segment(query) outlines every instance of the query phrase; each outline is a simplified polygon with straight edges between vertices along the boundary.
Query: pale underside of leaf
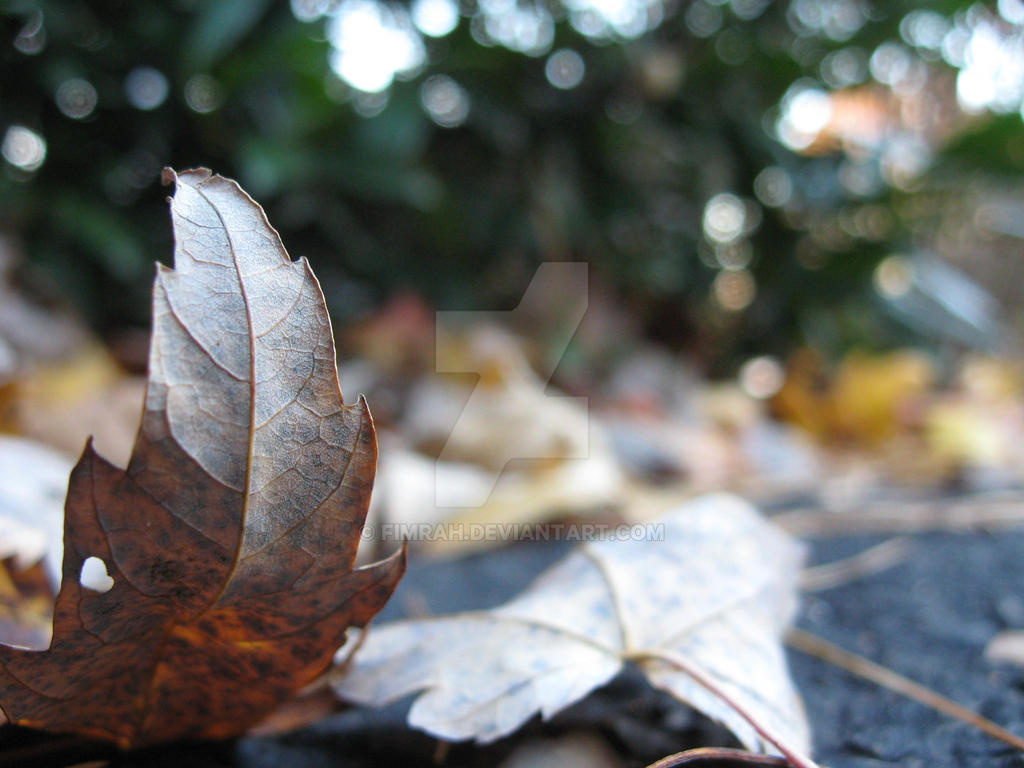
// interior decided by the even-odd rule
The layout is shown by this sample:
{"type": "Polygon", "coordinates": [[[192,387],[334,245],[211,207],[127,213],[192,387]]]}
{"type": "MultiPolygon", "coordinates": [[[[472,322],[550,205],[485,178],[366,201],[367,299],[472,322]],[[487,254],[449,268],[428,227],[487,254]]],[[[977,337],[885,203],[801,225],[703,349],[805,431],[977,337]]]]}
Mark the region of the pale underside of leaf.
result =
{"type": "Polygon", "coordinates": [[[247,196],[231,181],[182,173],[172,205],[176,245],[175,270],[161,269],[154,295],[154,333],[146,411],[165,414],[172,438],[214,479],[245,496],[242,542],[236,542],[238,526],[225,526],[193,509],[183,508],[179,517],[235,554],[240,565],[257,558],[286,533],[307,521],[342,483],[357,436],[342,404],[335,365],[331,328],[320,290],[305,260],[291,261],[258,205],[238,205],[247,196]]]}
{"type": "Polygon", "coordinates": [[[724,724],[751,750],[777,751],[730,702],[737,704],[796,753],[808,752],[809,734],[802,706],[790,679],[780,639],[796,608],[795,585],[801,557],[800,547],[738,498],[719,495],[694,501],[662,519],[663,540],[589,542],[543,574],[519,597],[496,609],[374,627],[335,690],[341,697],[377,706],[421,690],[409,713],[409,723],[444,738],[491,741],[513,731],[538,712],[546,719],[612,678],[627,660],[636,661],[652,683],[724,724]],[[718,691],[714,691],[662,657],[681,658],[718,691]]]}

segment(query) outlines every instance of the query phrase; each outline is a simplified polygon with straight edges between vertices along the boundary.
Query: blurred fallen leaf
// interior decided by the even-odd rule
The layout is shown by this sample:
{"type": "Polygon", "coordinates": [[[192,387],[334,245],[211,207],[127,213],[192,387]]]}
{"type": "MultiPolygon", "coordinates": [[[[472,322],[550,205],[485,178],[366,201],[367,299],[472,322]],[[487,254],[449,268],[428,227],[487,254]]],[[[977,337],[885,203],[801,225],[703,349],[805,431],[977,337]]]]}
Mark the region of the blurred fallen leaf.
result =
{"type": "Polygon", "coordinates": [[[808,728],[800,701],[790,679],[780,639],[794,612],[801,548],[737,497],[718,495],[697,499],[652,524],[650,539],[588,542],[542,575],[521,596],[493,610],[393,623],[373,629],[334,685],[339,697],[359,703],[381,705],[422,690],[409,713],[409,724],[446,739],[490,742],[514,731],[539,711],[546,719],[612,678],[628,660],[637,664],[651,682],[724,724],[750,749],[779,751],[797,767],[814,765],[804,756],[809,747],[808,728]]]}
{"type": "Polygon", "coordinates": [[[491,482],[488,471],[470,462],[445,462],[425,456],[393,443],[387,451],[382,451],[371,506],[371,516],[374,523],[382,522],[404,524],[435,523],[445,519],[451,514],[451,508],[437,504],[437,488],[443,487],[447,499],[454,506],[464,506],[490,490],[491,482]]]}
{"type": "Polygon", "coordinates": [[[728,431],[741,432],[758,423],[762,415],[762,407],[760,401],[752,397],[735,384],[729,383],[721,383],[706,386],[701,390],[698,400],[701,412],[713,423],[728,431]]]}
{"type": "Polygon", "coordinates": [[[69,475],[74,463],[62,454],[48,447],[24,438],[0,435],[0,517],[0,559],[13,558],[12,566],[22,570],[42,561],[55,590],[59,584],[63,533],[63,510],[69,475]]]}
{"type": "Polygon", "coordinates": [[[584,732],[582,733],[570,733],[557,739],[540,739],[527,742],[516,748],[510,756],[501,762],[498,768],[622,768],[622,761],[611,747],[596,734],[584,732]]]}
{"type": "MultiPolygon", "coordinates": [[[[484,504],[471,505],[455,510],[447,519],[447,523],[465,530],[473,530],[474,526],[512,526],[527,530],[532,525],[566,517],[584,517],[620,507],[625,498],[624,480],[617,464],[602,446],[595,445],[588,457],[580,459],[569,459],[546,466],[536,466],[525,469],[509,469],[501,474],[484,504]]],[[[476,549],[497,543],[494,539],[481,541],[470,538],[448,537],[433,543],[431,547],[434,551],[476,549]]]]}
{"type": "Polygon", "coordinates": [[[54,592],[42,563],[38,562],[27,567],[18,565],[13,559],[2,559],[0,563],[0,643],[30,649],[44,650],[50,642],[54,599],[54,592]]]}
{"type": "MultiPolygon", "coordinates": [[[[599,420],[591,417],[584,400],[566,396],[547,388],[530,367],[518,338],[498,328],[485,325],[438,341],[446,345],[444,355],[454,368],[480,371],[480,380],[465,383],[455,378],[423,377],[413,388],[401,429],[415,452],[385,459],[381,474],[385,493],[379,505],[387,521],[401,524],[445,521],[463,525],[498,522],[506,524],[539,522],[564,513],[580,514],[621,503],[624,479],[599,420]]],[[[478,546],[483,542],[445,538],[434,542],[435,548],[478,546]]]]}
{"type": "Polygon", "coordinates": [[[1013,448],[1011,441],[1015,442],[1016,435],[1007,434],[1001,424],[990,418],[986,412],[976,404],[962,401],[948,401],[934,405],[927,413],[925,427],[929,450],[935,460],[947,466],[954,467],[974,465],[997,465],[1013,448]]]}
{"type": "Polygon", "coordinates": [[[792,355],[787,364],[787,372],[782,386],[770,402],[773,410],[779,417],[802,428],[818,439],[826,439],[829,435],[833,419],[831,403],[829,397],[829,383],[822,356],[811,348],[800,348],[792,355]]]}
{"type": "Polygon", "coordinates": [[[817,436],[832,441],[840,439],[871,446],[900,432],[906,424],[919,418],[918,411],[936,376],[934,363],[923,353],[913,350],[903,350],[883,355],[852,352],[843,359],[831,381],[826,377],[820,358],[805,349],[793,357],[785,383],[773,400],[773,406],[782,417],[804,427],[817,436]]]}
{"type": "Polygon", "coordinates": [[[453,369],[479,371],[479,382],[463,382],[450,378],[426,377],[411,394],[405,428],[410,440],[418,450],[446,461],[471,462],[495,471],[502,471],[512,458],[547,463],[587,456],[590,446],[590,425],[584,399],[568,397],[550,389],[531,369],[519,339],[497,327],[483,326],[455,338],[438,340],[446,346],[442,354],[453,369]]]}
{"type": "Polygon", "coordinates": [[[934,364],[925,354],[912,350],[905,350],[877,356],[853,352],[844,358],[836,374],[832,395],[836,424],[840,435],[852,437],[870,445],[896,434],[907,421],[914,416],[913,410],[921,398],[926,395],[935,377],[934,364]]]}
{"type": "Polygon", "coordinates": [[[345,332],[346,345],[360,357],[371,362],[387,375],[409,377],[431,368],[434,351],[434,313],[419,295],[409,292],[401,292],[390,298],[385,306],[363,323],[349,328],[345,332]]]}
{"type": "Polygon", "coordinates": [[[998,633],[990,640],[985,649],[984,656],[987,660],[994,663],[1009,664],[1024,666],[1024,630],[1007,630],[998,633]]]}
{"type": "Polygon", "coordinates": [[[38,440],[71,455],[78,455],[85,440],[92,437],[97,448],[113,461],[122,464],[127,463],[142,410],[145,382],[143,378],[127,376],[103,347],[91,343],[65,359],[33,366],[6,386],[0,413],[0,429],[38,440]]]}
{"type": "Polygon", "coordinates": [[[969,358],[963,364],[954,390],[934,399],[924,418],[924,432],[928,453],[947,468],[947,475],[959,471],[987,472],[994,475],[1002,472],[1006,479],[1005,484],[1012,485],[1024,474],[1024,459],[1018,449],[1019,436],[1024,428],[1024,394],[1015,369],[1011,364],[982,358],[969,358]]]}
{"type": "Polygon", "coordinates": [[[567,516],[588,515],[618,504],[623,495],[621,472],[610,457],[600,454],[584,459],[568,460],[549,466],[507,469],[495,480],[492,472],[470,462],[444,462],[393,445],[382,454],[365,537],[393,544],[409,536],[414,547],[421,547],[432,554],[448,554],[480,549],[515,540],[515,535],[474,536],[465,533],[474,530],[528,530],[530,526],[567,516]],[[432,532],[425,536],[420,531],[432,532]]]}

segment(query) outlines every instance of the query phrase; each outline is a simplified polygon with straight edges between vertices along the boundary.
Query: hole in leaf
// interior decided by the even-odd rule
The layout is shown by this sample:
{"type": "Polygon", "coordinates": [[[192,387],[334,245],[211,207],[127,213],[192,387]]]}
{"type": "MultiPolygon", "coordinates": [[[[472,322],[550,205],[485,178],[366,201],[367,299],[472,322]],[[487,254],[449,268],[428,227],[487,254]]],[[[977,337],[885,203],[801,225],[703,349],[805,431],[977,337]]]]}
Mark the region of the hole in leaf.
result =
{"type": "Polygon", "coordinates": [[[81,586],[87,589],[101,593],[105,593],[113,587],[114,581],[109,575],[104,561],[100,557],[90,556],[82,563],[79,579],[81,586]]]}

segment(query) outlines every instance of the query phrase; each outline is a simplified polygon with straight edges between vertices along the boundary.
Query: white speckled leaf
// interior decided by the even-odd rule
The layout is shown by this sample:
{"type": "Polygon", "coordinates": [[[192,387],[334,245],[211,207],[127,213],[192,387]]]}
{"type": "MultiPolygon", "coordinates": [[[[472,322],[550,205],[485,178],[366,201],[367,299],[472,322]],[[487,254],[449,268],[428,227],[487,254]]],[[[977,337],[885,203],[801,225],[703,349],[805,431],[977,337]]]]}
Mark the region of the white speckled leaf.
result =
{"type": "Polygon", "coordinates": [[[410,724],[443,738],[489,742],[515,730],[539,711],[546,719],[612,678],[627,660],[636,661],[651,682],[727,726],[749,749],[801,756],[809,750],[809,732],[802,706],[790,679],[780,640],[794,613],[801,548],[739,498],[717,495],[697,499],[655,522],[665,536],[645,541],[598,541],[585,544],[543,574],[521,596],[493,610],[394,623],[374,628],[335,688],[343,699],[379,706],[421,690],[409,714],[410,724]]]}

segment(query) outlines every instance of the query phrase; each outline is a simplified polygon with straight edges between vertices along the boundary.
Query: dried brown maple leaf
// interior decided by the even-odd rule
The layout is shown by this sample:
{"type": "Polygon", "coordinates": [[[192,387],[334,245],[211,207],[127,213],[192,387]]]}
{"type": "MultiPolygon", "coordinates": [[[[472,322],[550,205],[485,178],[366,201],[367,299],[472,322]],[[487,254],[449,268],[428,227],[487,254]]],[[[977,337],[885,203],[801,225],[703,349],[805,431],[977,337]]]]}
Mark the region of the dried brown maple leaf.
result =
{"type": "Polygon", "coordinates": [[[56,602],[53,641],[45,653],[0,646],[0,705],[12,723],[109,739],[126,748],[184,737],[219,738],[243,732],[327,668],[349,625],[363,625],[383,606],[404,570],[404,553],[364,568],[352,569],[376,467],[375,433],[365,402],[343,406],[337,376],[331,328],[320,287],[304,259],[292,263],[260,207],[234,182],[201,169],[163,176],[178,183],[171,205],[176,244],[174,271],[160,266],[153,293],[154,325],[143,421],[126,471],[111,465],[88,445],[71,475],[66,507],[62,585],[56,602]],[[104,593],[79,583],[84,562],[93,557],[103,560],[114,585],[104,593]]]}

